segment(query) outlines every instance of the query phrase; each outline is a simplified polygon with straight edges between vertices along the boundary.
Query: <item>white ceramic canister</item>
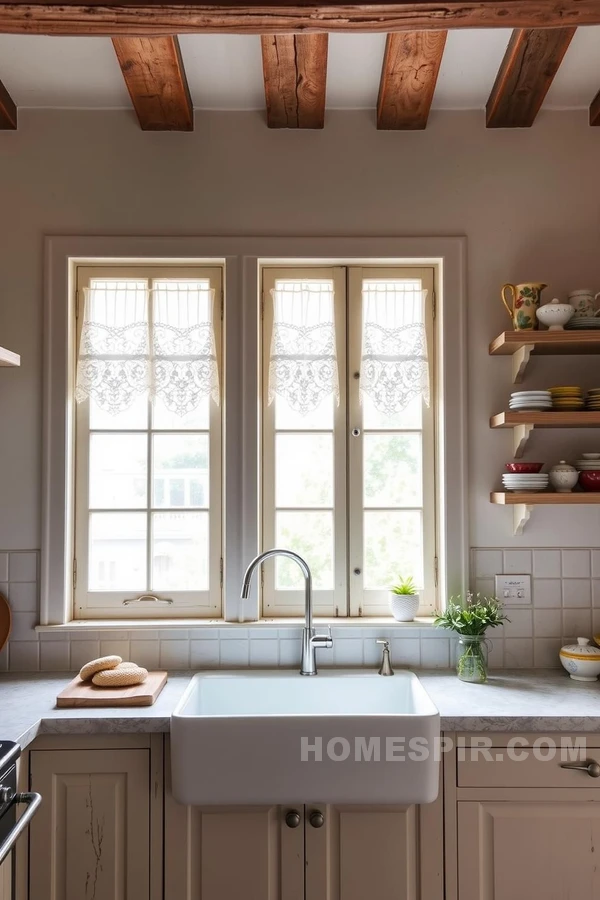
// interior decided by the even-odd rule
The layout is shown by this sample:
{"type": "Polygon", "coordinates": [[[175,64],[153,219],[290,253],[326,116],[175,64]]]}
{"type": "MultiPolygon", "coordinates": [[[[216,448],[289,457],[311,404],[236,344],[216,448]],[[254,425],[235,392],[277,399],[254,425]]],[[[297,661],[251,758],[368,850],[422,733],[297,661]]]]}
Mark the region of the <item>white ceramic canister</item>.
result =
{"type": "Polygon", "coordinates": [[[580,681],[596,681],[600,672],[600,649],[590,645],[590,639],[579,637],[576,644],[563,646],[559,652],[560,661],[573,680],[580,681]]]}
{"type": "Polygon", "coordinates": [[[549,481],[554,490],[559,493],[570,493],[577,483],[579,477],[579,473],[577,469],[562,459],[559,463],[551,468],[549,474],[549,481]]]}

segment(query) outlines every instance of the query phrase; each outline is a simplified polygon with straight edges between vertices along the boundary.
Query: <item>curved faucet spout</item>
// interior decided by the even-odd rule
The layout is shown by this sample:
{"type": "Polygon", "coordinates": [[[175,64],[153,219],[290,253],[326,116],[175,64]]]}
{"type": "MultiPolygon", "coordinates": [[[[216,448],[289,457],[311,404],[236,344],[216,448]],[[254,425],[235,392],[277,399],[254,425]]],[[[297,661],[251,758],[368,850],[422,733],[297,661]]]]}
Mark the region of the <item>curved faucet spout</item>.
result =
{"type": "Polygon", "coordinates": [[[248,598],[254,571],[266,560],[278,556],[282,556],[290,559],[297,563],[303,573],[305,582],[305,626],[303,630],[302,647],[301,675],[317,675],[315,656],[315,650],[321,648],[328,649],[333,646],[330,628],[328,635],[315,635],[313,627],[312,596],[312,578],[310,569],[306,561],[296,553],[290,550],[275,548],[262,553],[252,560],[247,568],[243,579],[241,595],[242,601],[248,598]]]}

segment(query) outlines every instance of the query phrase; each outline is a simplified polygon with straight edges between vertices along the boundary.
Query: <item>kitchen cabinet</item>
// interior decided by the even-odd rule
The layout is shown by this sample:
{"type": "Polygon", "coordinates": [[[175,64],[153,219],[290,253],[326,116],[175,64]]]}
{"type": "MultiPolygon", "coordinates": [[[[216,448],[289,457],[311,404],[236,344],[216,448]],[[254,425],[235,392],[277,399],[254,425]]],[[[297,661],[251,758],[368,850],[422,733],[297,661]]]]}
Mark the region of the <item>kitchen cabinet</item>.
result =
{"type": "Polygon", "coordinates": [[[441,794],[436,803],[420,807],[380,806],[367,807],[320,805],[210,808],[206,809],[182,806],[173,799],[170,792],[168,751],[165,769],[165,897],[169,900],[222,900],[226,897],[242,897],[246,900],[361,900],[375,892],[391,900],[443,900],[443,823],[441,794]]]}
{"type": "MultiPolygon", "coordinates": [[[[533,751],[519,749],[516,758],[507,759],[505,736],[497,739],[491,751],[494,761],[486,761],[482,756],[457,762],[455,784],[447,793],[447,870],[449,885],[448,900],[517,900],[521,898],[540,897],[557,900],[570,896],[583,900],[596,900],[600,895],[600,868],[597,863],[600,850],[600,784],[585,771],[561,768],[561,756],[544,760],[536,757],[533,751]]],[[[599,738],[590,734],[587,748],[577,752],[581,763],[587,759],[600,760],[600,749],[589,746],[599,738]]]]}
{"type": "MultiPolygon", "coordinates": [[[[152,860],[151,849],[154,832],[158,831],[151,820],[151,752],[146,737],[141,742],[123,736],[121,746],[110,738],[72,738],[53,750],[53,739],[38,740],[29,754],[30,787],[42,794],[43,802],[30,827],[29,858],[29,900],[154,900],[158,893],[151,893],[152,860]]],[[[161,866],[161,851],[153,864],[161,866]]]]}

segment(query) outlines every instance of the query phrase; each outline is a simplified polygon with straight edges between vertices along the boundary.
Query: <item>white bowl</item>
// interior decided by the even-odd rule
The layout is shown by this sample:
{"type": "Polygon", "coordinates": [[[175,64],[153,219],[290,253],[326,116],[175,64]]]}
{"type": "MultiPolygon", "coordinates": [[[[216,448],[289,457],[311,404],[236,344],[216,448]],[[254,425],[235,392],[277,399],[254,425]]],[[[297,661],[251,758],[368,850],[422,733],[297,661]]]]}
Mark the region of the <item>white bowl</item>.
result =
{"type": "Polygon", "coordinates": [[[537,319],[551,331],[560,331],[564,330],[564,325],[568,323],[575,313],[574,307],[569,304],[564,304],[558,303],[555,299],[549,303],[540,306],[536,311],[537,319]]]}

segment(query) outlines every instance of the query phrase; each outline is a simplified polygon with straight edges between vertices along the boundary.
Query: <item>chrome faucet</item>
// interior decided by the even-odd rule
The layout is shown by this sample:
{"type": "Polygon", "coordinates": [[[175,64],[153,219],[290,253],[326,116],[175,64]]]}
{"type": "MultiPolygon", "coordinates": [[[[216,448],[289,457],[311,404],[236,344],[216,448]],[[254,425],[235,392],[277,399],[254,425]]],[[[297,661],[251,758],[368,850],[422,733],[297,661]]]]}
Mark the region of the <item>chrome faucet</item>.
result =
{"type": "Polygon", "coordinates": [[[255,570],[266,560],[276,556],[282,556],[297,562],[304,576],[305,584],[305,625],[303,629],[300,675],[317,675],[317,669],[315,655],[315,649],[329,649],[333,647],[333,642],[330,625],[327,634],[315,634],[312,621],[312,578],[310,568],[304,559],[293,551],[282,549],[271,549],[260,554],[250,563],[244,575],[241,596],[242,601],[249,597],[252,576],[255,570]]]}

